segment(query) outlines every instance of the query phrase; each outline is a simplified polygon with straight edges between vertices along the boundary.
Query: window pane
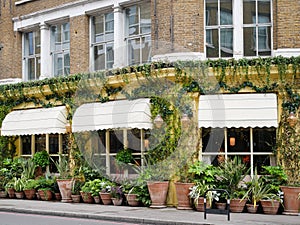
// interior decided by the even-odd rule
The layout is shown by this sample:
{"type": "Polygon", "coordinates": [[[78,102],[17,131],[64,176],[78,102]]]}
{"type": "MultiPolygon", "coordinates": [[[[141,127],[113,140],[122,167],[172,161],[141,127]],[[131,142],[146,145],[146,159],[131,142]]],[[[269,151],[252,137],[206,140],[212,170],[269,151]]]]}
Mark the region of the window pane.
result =
{"type": "Polygon", "coordinates": [[[41,151],[46,150],[46,135],[35,135],[35,151],[37,152],[41,151]]]}
{"type": "Polygon", "coordinates": [[[97,42],[100,42],[104,40],[103,37],[104,39],[103,33],[104,35],[104,24],[103,17],[102,15],[100,16],[94,17],[93,21],[94,21],[95,36],[95,40],[93,41],[97,42]]]}
{"type": "Polygon", "coordinates": [[[243,23],[246,24],[256,24],[256,5],[255,0],[244,0],[243,5],[243,23]],[[253,22],[253,18],[254,16],[254,20],[253,22]]]}
{"type": "Polygon", "coordinates": [[[256,39],[254,38],[255,34],[255,29],[257,28],[244,28],[243,32],[244,36],[244,56],[256,56],[256,50],[255,52],[256,46],[256,39]]]}
{"type": "Polygon", "coordinates": [[[35,80],[35,59],[33,58],[29,58],[27,62],[28,62],[28,80],[35,80]]]}
{"type": "Polygon", "coordinates": [[[40,46],[41,48],[40,43],[40,33],[41,32],[38,31],[34,32],[35,36],[35,54],[40,54],[40,46]]]}
{"type": "Polygon", "coordinates": [[[55,54],[54,57],[54,76],[64,75],[63,74],[63,55],[61,54],[55,54]]]}
{"type": "Polygon", "coordinates": [[[137,6],[133,6],[129,8],[126,11],[126,13],[129,19],[128,22],[129,20],[129,26],[134,25],[132,24],[137,24],[139,23],[138,14],[138,8],[137,6]]]}
{"type": "Polygon", "coordinates": [[[147,37],[142,38],[143,43],[142,44],[142,63],[145,63],[150,62],[151,58],[151,37],[149,36],[145,36],[147,37]]]}
{"type": "Polygon", "coordinates": [[[58,154],[59,150],[59,138],[58,134],[50,134],[49,137],[49,154],[58,154]]]}
{"type": "Polygon", "coordinates": [[[141,45],[139,37],[138,39],[129,40],[128,43],[128,53],[129,65],[135,65],[140,63],[140,51],[141,45]]]}
{"type": "Polygon", "coordinates": [[[151,15],[150,13],[151,9],[150,2],[142,5],[141,10],[141,22],[140,20],[141,26],[141,31],[139,31],[143,34],[146,33],[150,33],[151,31],[151,15]]]}
{"type": "Polygon", "coordinates": [[[33,36],[33,32],[29,32],[31,33],[28,33],[28,55],[33,55],[34,53],[34,47],[33,36]]]}
{"type": "Polygon", "coordinates": [[[220,9],[221,13],[220,22],[221,25],[230,25],[234,24],[232,22],[232,0],[223,0],[222,2],[221,0],[220,9]]]}
{"type": "Polygon", "coordinates": [[[228,139],[227,137],[228,143],[227,142],[228,147],[228,152],[250,152],[250,130],[249,128],[245,129],[240,129],[230,128],[232,129],[228,129],[228,139]],[[230,138],[234,138],[234,142],[231,141],[230,138]]]}
{"type": "Polygon", "coordinates": [[[217,29],[213,29],[211,30],[207,30],[207,32],[209,32],[211,36],[206,36],[206,38],[211,37],[211,39],[209,40],[207,40],[206,51],[207,57],[219,57],[219,38],[218,31],[217,29]],[[211,41],[211,43],[208,42],[211,41]]]}
{"type": "Polygon", "coordinates": [[[93,69],[97,70],[101,70],[105,69],[105,53],[104,46],[102,45],[98,45],[100,46],[95,46],[94,49],[94,62],[95,66],[94,66],[95,68],[93,69]]]}
{"type": "Polygon", "coordinates": [[[107,58],[106,56],[107,64],[106,70],[107,69],[111,69],[113,66],[114,61],[114,57],[113,44],[107,44],[106,49],[107,58]]]}
{"type": "Polygon", "coordinates": [[[254,129],[253,130],[253,140],[254,138],[253,148],[254,152],[273,152],[274,148],[276,144],[276,130],[273,128],[256,128],[254,129]]]}
{"type": "Polygon", "coordinates": [[[62,25],[63,29],[63,42],[69,42],[70,38],[70,27],[69,23],[66,23],[62,25]]]}
{"type": "Polygon", "coordinates": [[[114,131],[110,131],[110,152],[112,153],[116,153],[118,150],[122,149],[124,145],[122,144],[124,143],[123,140],[123,131],[121,130],[116,130],[114,131]]]}
{"type": "Polygon", "coordinates": [[[29,135],[25,136],[21,136],[22,144],[22,153],[20,154],[25,155],[31,155],[31,136],[29,135]]]}
{"type": "Polygon", "coordinates": [[[224,28],[226,29],[221,29],[221,57],[232,57],[233,55],[233,29],[231,28],[224,28]]]}
{"type": "Polygon", "coordinates": [[[64,54],[64,75],[69,75],[70,73],[70,57],[69,53],[65,53],[67,54],[64,54]]]}
{"type": "Polygon", "coordinates": [[[212,0],[210,1],[206,1],[206,25],[210,26],[213,25],[218,25],[218,0],[212,0]]]}
{"type": "Polygon", "coordinates": [[[271,55],[271,49],[270,51],[271,41],[271,27],[259,27],[258,30],[258,42],[259,50],[258,55],[262,56],[271,55]]]}
{"type": "Polygon", "coordinates": [[[40,75],[41,68],[40,65],[41,67],[41,62],[40,57],[37,57],[36,60],[36,79],[39,79],[40,75]]]}
{"type": "Polygon", "coordinates": [[[262,1],[259,0],[258,3],[258,23],[270,23],[271,21],[270,3],[270,0],[266,0],[262,1]],[[260,19],[263,18],[263,20],[260,19]]]}
{"type": "Polygon", "coordinates": [[[114,30],[114,18],[113,13],[108,13],[110,14],[106,14],[105,17],[106,22],[105,25],[105,31],[108,32],[113,32],[114,30]]]}

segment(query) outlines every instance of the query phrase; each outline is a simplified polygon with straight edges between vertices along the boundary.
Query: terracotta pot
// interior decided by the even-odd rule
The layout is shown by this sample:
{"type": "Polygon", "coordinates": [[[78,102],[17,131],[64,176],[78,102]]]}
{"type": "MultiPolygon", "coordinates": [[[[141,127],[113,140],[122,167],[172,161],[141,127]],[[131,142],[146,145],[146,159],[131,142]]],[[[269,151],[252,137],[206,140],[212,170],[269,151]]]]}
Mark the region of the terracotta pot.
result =
{"type": "Polygon", "coordinates": [[[121,197],[120,199],[116,198],[111,198],[111,199],[113,203],[113,205],[118,206],[122,205],[122,203],[123,199],[121,197]]]}
{"type": "Polygon", "coordinates": [[[92,196],[90,192],[83,192],[81,191],[80,193],[84,203],[89,203],[90,204],[94,202],[93,196],[92,196]]]}
{"type": "Polygon", "coordinates": [[[23,191],[19,191],[21,192],[15,192],[15,194],[16,198],[21,199],[25,198],[23,197],[25,196],[23,191]]]}
{"type": "Polygon", "coordinates": [[[73,181],[72,179],[57,179],[57,183],[60,191],[61,197],[61,202],[72,202],[71,193],[73,181]]]}
{"type": "Polygon", "coordinates": [[[81,195],[71,195],[72,201],[75,203],[80,203],[81,199],[81,195]]]}
{"type": "Polygon", "coordinates": [[[247,201],[245,198],[244,200],[238,199],[231,199],[230,202],[230,211],[233,212],[239,213],[243,212],[245,205],[247,201]]]}
{"type": "Polygon", "coordinates": [[[137,194],[125,194],[125,196],[129,206],[134,206],[134,207],[139,205],[140,202],[137,200],[137,194]]]}
{"type": "Polygon", "coordinates": [[[277,214],[278,210],[280,206],[280,202],[276,200],[261,200],[260,202],[263,209],[263,212],[266,214],[273,214],[273,215],[277,214]]]}
{"type": "Polygon", "coordinates": [[[256,213],[258,208],[258,207],[257,203],[254,208],[254,204],[246,204],[247,210],[249,213],[256,213]]]}
{"type": "MultiPolygon", "coordinates": [[[[199,197],[195,203],[195,209],[198,211],[203,212],[204,210],[204,197],[199,197]]],[[[206,208],[211,208],[210,203],[208,200],[206,203],[206,208]]]]}
{"type": "Polygon", "coordinates": [[[5,191],[0,191],[0,198],[6,198],[7,196],[7,192],[5,191]]]}
{"type": "Polygon", "coordinates": [[[14,198],[15,196],[15,190],[13,188],[9,188],[8,187],[7,192],[9,196],[9,198],[14,198]]]}
{"type": "Polygon", "coordinates": [[[298,215],[298,214],[300,211],[300,199],[298,199],[298,196],[300,192],[300,187],[281,186],[280,188],[284,193],[284,210],[283,214],[290,215],[298,215]]]}
{"type": "Polygon", "coordinates": [[[189,196],[190,188],[194,186],[194,183],[184,183],[176,182],[175,184],[177,200],[178,202],[177,209],[192,209],[191,204],[191,202],[189,196]]]}
{"type": "Polygon", "coordinates": [[[28,190],[24,190],[24,193],[27,199],[31,200],[35,198],[36,196],[36,190],[34,189],[30,189],[28,190]]]}
{"type": "Polygon", "coordinates": [[[41,199],[42,200],[43,200],[47,201],[52,200],[52,194],[51,190],[38,190],[39,195],[41,199]]]}
{"type": "Polygon", "coordinates": [[[169,182],[167,181],[158,182],[160,181],[154,181],[152,182],[147,182],[147,185],[149,192],[151,200],[151,204],[150,207],[153,208],[162,208],[166,207],[166,202],[169,184],[169,182]]]}
{"type": "Polygon", "coordinates": [[[99,194],[103,204],[106,205],[111,205],[112,203],[111,194],[109,193],[104,193],[100,192],[99,194]]]}

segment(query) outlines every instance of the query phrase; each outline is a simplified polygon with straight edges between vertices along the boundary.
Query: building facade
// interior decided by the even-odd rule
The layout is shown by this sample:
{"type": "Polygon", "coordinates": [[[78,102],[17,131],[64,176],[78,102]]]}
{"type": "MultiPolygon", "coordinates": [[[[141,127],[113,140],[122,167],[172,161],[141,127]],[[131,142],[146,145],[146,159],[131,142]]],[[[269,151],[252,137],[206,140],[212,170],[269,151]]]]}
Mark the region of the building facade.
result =
{"type": "MultiPolygon", "coordinates": [[[[11,0],[0,2],[0,76],[2,83],[24,81],[32,81],[75,74],[110,70],[159,61],[233,59],[243,59],[264,58],[280,56],[288,57],[300,55],[300,6],[299,1],[275,0],[159,0],[59,0],[11,0]]],[[[244,102],[250,103],[234,112],[234,120],[241,120],[241,124],[227,124],[230,119],[216,117],[224,122],[221,126],[205,115],[206,111],[201,107],[208,103],[215,104],[215,100],[209,97],[197,99],[195,104],[201,133],[200,150],[202,159],[210,163],[218,164],[217,155],[227,158],[238,155],[253,169],[256,165],[275,165],[273,152],[276,141],[276,131],[279,121],[281,98],[274,92],[267,96],[260,94],[251,95],[245,91],[231,96],[221,95],[223,102],[230,102],[221,109],[226,113],[234,101],[237,106],[244,102]],[[247,105],[254,111],[252,121],[243,124],[247,119],[240,116],[247,111],[247,105]],[[261,125],[267,116],[271,121],[265,125],[261,125]],[[264,112],[265,101],[270,101],[264,112]]],[[[32,155],[38,148],[45,148],[55,156],[63,151],[63,134],[58,135],[52,134],[31,136],[20,133],[21,156],[32,155]]],[[[112,140],[122,139],[128,146],[133,145],[145,152],[146,128],[141,127],[140,131],[134,130],[129,138],[126,129],[111,133],[105,129],[99,129],[99,138],[109,144],[114,155],[124,144],[112,140]],[[130,138],[136,142],[127,142],[130,138]]],[[[102,145],[102,151],[106,154],[108,147],[102,145]]],[[[108,158],[105,165],[109,166],[108,158]]],[[[208,112],[215,107],[209,107],[208,112]]]]}

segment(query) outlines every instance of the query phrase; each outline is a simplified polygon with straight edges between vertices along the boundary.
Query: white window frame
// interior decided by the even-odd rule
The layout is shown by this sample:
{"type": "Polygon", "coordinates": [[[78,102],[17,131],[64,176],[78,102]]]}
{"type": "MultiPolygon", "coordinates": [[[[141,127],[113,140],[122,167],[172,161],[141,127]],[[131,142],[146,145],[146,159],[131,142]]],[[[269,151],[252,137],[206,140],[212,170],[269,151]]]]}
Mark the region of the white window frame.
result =
{"type": "MultiPolygon", "coordinates": [[[[151,49],[150,49],[147,61],[143,63],[143,50],[144,44],[143,40],[150,40],[150,47],[151,45],[151,27],[149,32],[143,33],[142,34],[141,27],[142,29],[141,16],[141,7],[145,7],[144,6],[145,3],[149,4],[148,0],[147,2],[142,3],[137,5],[133,5],[128,7],[124,10],[126,19],[125,18],[126,24],[126,34],[127,52],[127,63],[128,65],[132,65],[137,64],[132,62],[131,52],[129,44],[131,41],[138,40],[140,44],[135,46],[137,48],[135,49],[140,49],[139,56],[139,62],[136,63],[139,64],[150,62],[151,62],[151,49]],[[138,23],[129,25],[128,16],[126,10],[127,9],[131,7],[137,7],[138,11],[138,23]],[[131,26],[135,26],[137,25],[138,27],[138,34],[131,35],[129,34],[129,30],[131,26]]],[[[151,24],[151,16],[149,19],[151,24]]],[[[151,8],[151,3],[150,6],[151,8]]]]}
{"type": "Polygon", "coordinates": [[[40,43],[39,45],[40,49],[40,53],[36,53],[36,39],[35,37],[37,32],[41,32],[40,31],[38,28],[37,30],[27,31],[29,32],[24,32],[22,36],[23,42],[23,60],[24,76],[24,80],[27,81],[34,80],[38,80],[41,74],[41,36],[39,33],[40,43]],[[26,40],[26,35],[29,35],[29,33],[32,33],[33,37],[32,39],[33,43],[32,42],[33,48],[33,55],[32,53],[30,56],[28,48],[29,49],[28,43],[29,44],[26,40]],[[29,60],[33,60],[32,59],[34,60],[34,66],[35,64],[34,73],[34,78],[32,79],[29,78],[29,60]],[[40,65],[38,68],[38,64],[40,65]]]}
{"type": "Polygon", "coordinates": [[[96,67],[95,56],[95,48],[101,46],[103,46],[104,56],[105,61],[104,63],[105,67],[103,68],[98,69],[101,70],[113,69],[114,59],[114,40],[115,24],[113,27],[113,29],[109,31],[106,30],[106,23],[109,22],[113,22],[113,25],[114,23],[114,12],[108,12],[93,16],[90,17],[91,31],[91,52],[92,52],[91,56],[92,60],[91,59],[92,65],[92,71],[97,71],[96,67]],[[96,38],[97,34],[95,32],[95,25],[94,21],[96,17],[103,17],[103,31],[102,36],[103,34],[103,40],[101,41],[97,41],[96,38]],[[108,59],[108,47],[112,47],[112,57],[113,59],[111,60],[108,59]],[[107,34],[111,34],[112,35],[112,39],[106,40],[105,38],[107,34]],[[112,14],[112,20],[107,21],[106,16],[110,14],[112,14]],[[111,65],[111,66],[108,65],[112,64],[111,65]]]}
{"type": "Polygon", "coordinates": [[[50,26],[51,40],[51,48],[52,62],[53,68],[52,70],[53,76],[65,76],[70,74],[70,22],[62,22],[64,23],[54,24],[50,26]],[[57,33],[52,31],[53,26],[54,27],[60,27],[61,31],[61,42],[56,42],[56,35],[57,33]],[[58,66],[55,58],[57,55],[57,59],[59,59],[60,58],[62,63],[61,68],[62,66],[60,74],[58,71],[60,70],[56,70],[57,65],[58,66]],[[61,49],[57,50],[55,49],[56,43],[60,43],[61,49]],[[65,61],[65,56],[66,56],[69,55],[69,61],[67,64],[65,61]],[[69,29],[68,31],[64,29],[64,25],[68,25],[69,29]],[[68,39],[66,39],[66,31],[68,34],[68,39]],[[64,71],[69,71],[68,74],[64,71]]]}
{"type": "MultiPolygon", "coordinates": [[[[273,54],[273,2],[274,1],[270,0],[270,16],[271,20],[270,23],[258,23],[258,17],[256,25],[248,24],[243,24],[243,0],[232,0],[233,25],[233,57],[237,59],[244,57],[249,58],[258,57],[260,52],[269,51],[271,52],[270,57],[273,54]],[[259,27],[266,27],[270,27],[271,37],[265,37],[271,39],[270,44],[272,46],[266,46],[269,48],[258,50],[256,56],[245,56],[244,51],[244,40],[243,29],[249,27],[256,27],[257,31],[259,27]]],[[[205,42],[205,55],[207,59],[206,47],[214,47],[212,44],[212,40],[207,44],[206,36],[208,32],[212,32],[212,29],[217,29],[219,26],[207,26],[209,21],[206,21],[206,18],[209,18],[209,15],[207,15],[206,2],[207,0],[204,3],[204,15],[205,37],[204,44],[205,42]]],[[[258,12],[258,8],[257,0],[255,0],[256,4],[256,15],[258,12]]],[[[255,50],[259,47],[258,46],[254,46],[255,50]]],[[[218,0],[218,4],[219,6],[220,0],[218,0]]],[[[263,57],[269,57],[269,56],[260,56],[263,57]]],[[[219,41],[220,39],[220,32],[219,34],[219,41]]],[[[212,34],[210,36],[212,39],[212,34]]],[[[223,48],[225,52],[226,49],[223,48]]]]}

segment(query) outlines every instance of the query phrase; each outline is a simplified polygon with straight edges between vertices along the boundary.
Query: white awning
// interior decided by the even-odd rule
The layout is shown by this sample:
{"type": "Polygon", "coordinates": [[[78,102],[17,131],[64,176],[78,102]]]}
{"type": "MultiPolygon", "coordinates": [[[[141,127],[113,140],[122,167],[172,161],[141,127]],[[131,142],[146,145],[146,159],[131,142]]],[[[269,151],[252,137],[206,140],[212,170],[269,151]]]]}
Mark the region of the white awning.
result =
{"type": "Polygon", "coordinates": [[[66,133],[67,113],[65,106],[58,106],[60,107],[47,108],[43,108],[22,110],[18,110],[10,112],[5,118],[2,123],[1,134],[3,136],[9,136],[26,135],[39,134],[62,133],[66,133]]]}
{"type": "Polygon", "coordinates": [[[230,94],[210,95],[206,95],[200,96],[198,112],[198,126],[206,128],[209,127],[215,128],[220,126],[220,128],[225,127],[229,128],[232,127],[245,127],[278,127],[277,112],[277,99],[276,94],[269,93],[271,94],[230,94]]]}
{"type": "Polygon", "coordinates": [[[103,103],[90,103],[81,105],[75,112],[74,117],[73,115],[72,130],[74,132],[78,132],[99,130],[108,129],[124,129],[122,128],[131,129],[135,128],[142,129],[151,129],[152,125],[150,107],[150,99],[138,99],[133,101],[125,100],[114,101],[103,103]]]}

